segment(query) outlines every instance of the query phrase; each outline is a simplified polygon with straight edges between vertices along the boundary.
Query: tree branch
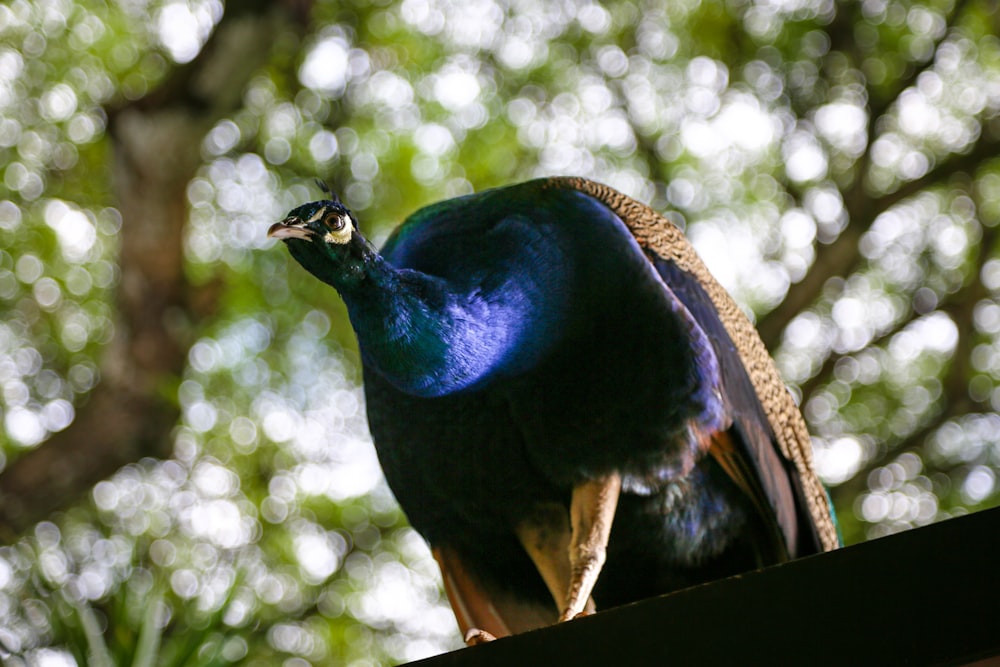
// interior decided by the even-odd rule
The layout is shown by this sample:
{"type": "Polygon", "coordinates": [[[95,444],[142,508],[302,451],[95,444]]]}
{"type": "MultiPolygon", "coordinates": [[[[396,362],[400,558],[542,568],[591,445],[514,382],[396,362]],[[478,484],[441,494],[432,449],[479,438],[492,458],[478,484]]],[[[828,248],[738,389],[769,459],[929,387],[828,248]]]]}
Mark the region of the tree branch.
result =
{"type": "MultiPolygon", "coordinates": [[[[841,192],[849,220],[848,226],[834,242],[818,249],[817,259],[800,282],[791,285],[783,303],[759,319],[758,329],[767,347],[772,349],[778,345],[782,331],[791,319],[818,298],[826,281],[835,276],[845,276],[857,266],[860,256],[858,243],[877,216],[899,201],[943,180],[952,173],[973,168],[996,151],[997,143],[995,138],[984,138],[985,130],[969,154],[952,156],[920,178],[905,183],[893,192],[874,199],[864,191],[864,177],[871,163],[871,153],[882,120],[902,93],[916,83],[920,75],[932,67],[938,50],[969,0],[956,0],[945,29],[934,45],[931,58],[911,71],[881,103],[873,103],[873,89],[868,86],[869,112],[867,144],[864,152],[856,163],[854,180],[841,192]]],[[[856,62],[861,56],[849,38],[851,25],[845,3],[841,3],[834,21],[828,30],[832,43],[850,51],[856,62]]]]}
{"type": "MultiPolygon", "coordinates": [[[[970,281],[958,291],[941,295],[937,310],[946,313],[956,322],[965,319],[964,310],[969,303],[974,304],[986,296],[985,288],[976,280],[986,262],[992,257],[998,234],[996,226],[984,226],[977,260],[972,271],[970,281]]],[[[805,405],[816,391],[829,381],[829,377],[839,360],[852,356],[857,353],[832,353],[826,357],[822,366],[815,374],[799,386],[801,394],[801,404],[805,405]]],[[[876,347],[887,341],[908,325],[925,314],[912,310],[906,316],[878,335],[868,344],[866,348],[876,347]]]]}
{"type": "Polygon", "coordinates": [[[958,338],[949,367],[942,380],[942,404],[940,410],[922,425],[895,444],[887,448],[884,454],[868,462],[865,467],[837,489],[837,496],[853,498],[863,491],[870,473],[884,464],[889,457],[896,457],[905,452],[917,450],[923,446],[926,439],[948,421],[970,412],[989,410],[990,406],[972,399],[968,391],[968,384],[971,374],[971,354],[975,344],[973,317],[977,304],[989,294],[980,277],[982,266],[993,257],[1000,234],[1000,226],[984,226],[974,270],[969,281],[959,290],[942,310],[948,314],[956,325],[958,338]]]}
{"type": "Polygon", "coordinates": [[[870,112],[869,139],[875,138],[873,129],[903,92],[917,83],[919,76],[933,67],[938,49],[948,36],[955,24],[962,14],[969,0],[955,0],[950,13],[945,18],[946,25],[941,34],[934,42],[930,57],[923,64],[914,63],[908,74],[897,81],[892,91],[879,102],[875,103],[870,100],[869,105],[870,112]]]}
{"type": "Polygon", "coordinates": [[[902,200],[917,193],[945,182],[954,174],[974,172],[979,165],[995,156],[1000,146],[1000,138],[993,136],[984,125],[983,131],[968,153],[951,155],[921,177],[902,184],[897,190],[873,199],[867,197],[851,205],[846,199],[851,222],[835,241],[827,246],[818,248],[816,260],[801,281],[790,286],[786,297],[781,304],[758,321],[758,330],[766,345],[772,349],[780,343],[780,335],[789,321],[818,298],[826,281],[835,276],[845,276],[857,268],[861,258],[858,245],[861,238],[877,217],[902,200]]]}

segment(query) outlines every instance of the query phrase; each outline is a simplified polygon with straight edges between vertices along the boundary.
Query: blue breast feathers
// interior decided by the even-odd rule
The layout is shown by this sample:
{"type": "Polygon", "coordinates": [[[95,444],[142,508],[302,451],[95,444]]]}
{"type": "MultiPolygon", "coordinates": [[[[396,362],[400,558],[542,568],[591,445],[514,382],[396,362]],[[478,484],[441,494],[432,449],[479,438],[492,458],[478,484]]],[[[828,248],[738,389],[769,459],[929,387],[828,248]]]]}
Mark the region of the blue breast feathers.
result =
{"type": "Polygon", "coordinates": [[[561,246],[546,235],[549,230],[519,215],[508,215],[487,226],[473,222],[464,229],[443,229],[431,223],[403,244],[390,243],[383,251],[383,259],[398,270],[378,294],[368,294],[362,299],[347,299],[355,329],[367,333],[359,338],[364,361],[400,390],[421,397],[436,397],[480,386],[494,379],[514,376],[530,369],[558,340],[570,309],[567,300],[565,258],[561,246]],[[391,298],[393,307],[385,309],[382,299],[391,298]]]}

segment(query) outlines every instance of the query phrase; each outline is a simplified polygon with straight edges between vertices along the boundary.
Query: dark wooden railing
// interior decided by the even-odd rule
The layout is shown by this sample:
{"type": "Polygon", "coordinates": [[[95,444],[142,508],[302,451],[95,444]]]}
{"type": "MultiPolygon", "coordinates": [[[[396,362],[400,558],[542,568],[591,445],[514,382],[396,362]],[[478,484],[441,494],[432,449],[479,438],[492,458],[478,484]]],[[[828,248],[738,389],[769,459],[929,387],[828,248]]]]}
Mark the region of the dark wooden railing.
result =
{"type": "Polygon", "coordinates": [[[717,665],[750,666],[802,665],[807,667],[906,666],[970,665],[1000,667],[1000,512],[998,508],[677,592],[544,629],[412,663],[424,667],[466,667],[547,665],[552,667],[695,666],[717,665]]]}

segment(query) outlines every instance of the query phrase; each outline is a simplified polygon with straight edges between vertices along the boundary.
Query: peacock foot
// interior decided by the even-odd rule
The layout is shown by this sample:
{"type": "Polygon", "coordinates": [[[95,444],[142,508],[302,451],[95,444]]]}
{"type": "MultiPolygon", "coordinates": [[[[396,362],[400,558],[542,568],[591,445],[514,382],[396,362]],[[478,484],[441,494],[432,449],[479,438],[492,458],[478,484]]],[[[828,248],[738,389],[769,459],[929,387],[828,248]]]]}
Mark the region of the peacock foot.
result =
{"type": "Polygon", "coordinates": [[[490,633],[477,628],[471,628],[465,633],[464,640],[467,646],[473,646],[490,642],[495,641],[496,637],[490,633]]]}

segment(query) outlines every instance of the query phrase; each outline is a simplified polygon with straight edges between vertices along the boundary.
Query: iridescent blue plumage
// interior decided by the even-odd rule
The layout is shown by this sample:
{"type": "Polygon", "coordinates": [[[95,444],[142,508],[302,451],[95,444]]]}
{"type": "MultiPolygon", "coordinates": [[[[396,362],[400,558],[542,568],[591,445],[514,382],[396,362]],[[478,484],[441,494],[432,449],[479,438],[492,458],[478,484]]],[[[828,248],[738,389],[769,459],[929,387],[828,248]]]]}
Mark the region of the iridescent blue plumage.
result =
{"type": "Polygon", "coordinates": [[[342,294],[361,347],[369,421],[387,479],[413,524],[437,550],[450,595],[492,597],[510,630],[551,621],[559,601],[525,534],[539,535],[538,527],[561,526],[558,512],[565,510],[567,531],[577,488],[612,475],[621,480],[606,560],[593,594],[598,606],[611,606],[821,549],[795,468],[778,450],[766,416],[742,361],[702,284],[671,261],[640,245],[620,217],[601,201],[562,182],[536,181],[438,203],[411,215],[378,254],[358,232],[352,215],[337,202],[318,202],[295,209],[271,234],[286,241],[294,258],[342,294]],[[537,518],[556,508],[555,524],[537,518]]]}

